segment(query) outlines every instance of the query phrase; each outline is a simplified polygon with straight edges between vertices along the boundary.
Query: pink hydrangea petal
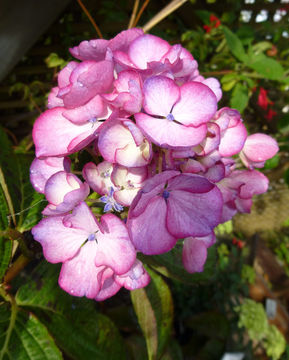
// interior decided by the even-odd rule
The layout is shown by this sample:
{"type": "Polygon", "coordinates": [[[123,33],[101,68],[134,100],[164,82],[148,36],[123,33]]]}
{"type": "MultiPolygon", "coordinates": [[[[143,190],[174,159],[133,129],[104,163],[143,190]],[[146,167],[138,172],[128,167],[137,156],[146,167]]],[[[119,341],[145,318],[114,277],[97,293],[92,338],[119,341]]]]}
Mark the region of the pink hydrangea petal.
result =
{"type": "Polygon", "coordinates": [[[63,223],[63,216],[55,216],[42,219],[32,230],[32,234],[35,240],[39,242],[42,246],[44,255],[47,261],[54,263],[63,262],[73,257],[78,251],[81,246],[87,238],[88,235],[86,229],[78,229],[66,227],[63,223]]]}
{"type": "Polygon", "coordinates": [[[62,95],[61,92],[58,96],[62,98],[64,103],[65,107],[69,108],[73,108],[84,105],[86,103],[96,95],[98,94],[107,92],[111,87],[114,78],[113,75],[113,62],[108,60],[104,60],[99,62],[89,61],[85,61],[80,64],[76,69],[74,69],[70,77],[71,86],[69,90],[62,95]]]}
{"type": "Polygon", "coordinates": [[[42,211],[42,214],[47,216],[52,215],[52,216],[69,212],[70,211],[76,206],[79,204],[89,195],[90,189],[87,183],[82,183],[84,184],[81,184],[79,189],[73,190],[64,195],[63,202],[61,203],[56,205],[50,204],[42,211]]]}
{"type": "Polygon", "coordinates": [[[116,35],[114,38],[109,41],[109,47],[113,52],[116,51],[120,51],[127,52],[130,44],[137,38],[143,35],[144,34],[142,29],[138,28],[134,28],[126,30],[125,30],[116,35]]]}
{"type": "Polygon", "coordinates": [[[221,134],[220,133],[220,129],[218,125],[214,123],[210,122],[207,124],[208,128],[208,132],[206,138],[201,142],[199,146],[201,150],[200,152],[196,150],[197,154],[201,156],[205,156],[209,154],[218,149],[219,144],[221,139],[220,138],[221,134]]]}
{"type": "Polygon", "coordinates": [[[111,175],[113,168],[113,164],[107,161],[103,161],[97,165],[91,162],[86,164],[83,169],[83,176],[86,181],[92,189],[96,192],[101,195],[108,194],[111,187],[114,188],[114,184],[111,180],[111,175]]]}
{"type": "Polygon", "coordinates": [[[219,147],[219,151],[220,155],[225,157],[234,155],[240,152],[242,149],[245,143],[247,136],[247,131],[245,127],[242,122],[239,122],[239,124],[233,127],[227,128],[222,134],[222,135],[219,147]]]}
{"type": "Polygon", "coordinates": [[[189,236],[205,236],[211,233],[214,227],[220,223],[223,202],[221,194],[218,188],[216,187],[207,193],[199,194],[189,193],[188,191],[176,190],[171,191],[168,199],[167,200],[168,206],[167,227],[171,234],[178,238],[181,238],[189,236]]]}
{"type": "Polygon", "coordinates": [[[214,93],[218,102],[222,97],[222,91],[220,82],[215,78],[211,77],[212,78],[208,78],[201,82],[210,88],[214,93]]]}
{"type": "Polygon", "coordinates": [[[180,94],[179,88],[174,81],[166,77],[162,76],[149,77],[145,82],[143,86],[144,98],[144,104],[143,106],[146,112],[151,115],[160,115],[166,117],[171,111],[173,106],[179,98],[180,94]]]}
{"type": "Polygon", "coordinates": [[[118,203],[123,206],[130,206],[133,200],[137,194],[140,188],[133,188],[135,189],[130,189],[116,190],[114,193],[114,198],[117,202],[118,203]]]}
{"type": "Polygon", "coordinates": [[[70,260],[66,261],[62,266],[58,282],[59,282],[60,287],[71,295],[80,297],[85,296],[92,299],[96,297],[100,290],[101,280],[103,271],[105,270],[105,266],[96,267],[94,264],[95,251],[96,243],[92,242],[88,242],[82,247],[81,247],[78,253],[75,257],[70,260]]]}
{"type": "Polygon", "coordinates": [[[170,178],[180,174],[180,171],[165,171],[150,178],[146,180],[142,188],[138,193],[130,207],[129,212],[128,218],[136,217],[146,210],[145,209],[150,202],[153,197],[155,196],[163,189],[166,182],[170,178]]]}
{"type": "Polygon", "coordinates": [[[130,45],[128,50],[128,54],[132,62],[140,69],[146,69],[149,62],[154,61],[159,61],[165,53],[167,53],[170,48],[169,43],[162,39],[156,36],[148,34],[146,34],[136,38],[130,45]]]}
{"type": "Polygon", "coordinates": [[[106,268],[102,276],[102,281],[100,290],[97,295],[94,299],[97,301],[103,301],[111,297],[117,293],[120,290],[121,286],[116,282],[111,269],[107,268],[106,268]]]}
{"type": "Polygon", "coordinates": [[[128,272],[122,275],[117,275],[115,276],[115,280],[120,286],[124,286],[127,289],[132,291],[147,286],[150,281],[150,277],[146,270],[144,268],[140,260],[136,259],[136,261],[128,272]]]}
{"type": "Polygon", "coordinates": [[[95,130],[90,123],[80,126],[72,123],[62,115],[63,111],[63,108],[58,107],[47,110],[38,117],[34,125],[32,134],[36,149],[36,157],[53,156],[64,156],[74,152],[73,147],[69,152],[68,148],[71,142],[81,134],[85,137],[89,137],[95,130]]]}
{"type": "Polygon", "coordinates": [[[176,243],[177,239],[167,231],[166,218],[167,207],[165,199],[162,197],[156,196],[148,203],[145,209],[138,217],[132,218],[128,217],[127,224],[132,241],[135,245],[136,249],[147,255],[160,254],[171,250],[176,243]]]}
{"type": "Polygon", "coordinates": [[[63,224],[68,228],[78,229],[86,232],[87,236],[90,234],[98,232],[102,230],[101,226],[97,221],[95,217],[90,209],[84,201],[77,206],[73,209],[72,214],[69,214],[64,217],[63,218],[63,224]]]}
{"type": "Polygon", "coordinates": [[[205,138],[207,129],[206,125],[202,125],[198,127],[194,127],[181,125],[169,120],[165,119],[158,119],[142,113],[139,113],[135,115],[136,122],[139,127],[146,135],[151,141],[158,145],[162,147],[187,147],[194,146],[198,144],[205,138]]]}
{"type": "Polygon", "coordinates": [[[235,202],[237,210],[242,213],[249,213],[251,212],[251,208],[253,204],[253,203],[252,199],[245,199],[238,198],[235,202]]]}
{"type": "Polygon", "coordinates": [[[112,214],[106,214],[101,217],[101,225],[103,229],[103,232],[97,233],[96,237],[98,243],[95,260],[95,266],[105,265],[110,267],[117,274],[122,274],[128,271],[136,259],[136,252],[130,240],[127,229],[123,221],[122,221],[116,216],[112,214]]]}
{"type": "Polygon", "coordinates": [[[70,82],[70,78],[71,74],[75,68],[80,64],[74,61],[71,61],[59,72],[58,77],[58,86],[61,88],[66,87],[70,82]]]}
{"type": "Polygon", "coordinates": [[[70,169],[70,159],[67,158],[49,157],[42,160],[35,158],[32,163],[30,169],[30,180],[35,190],[41,193],[44,193],[44,188],[47,181],[51,176],[59,171],[64,170],[68,172],[70,169]]]}
{"type": "Polygon", "coordinates": [[[204,242],[195,238],[189,237],[184,240],[183,250],[182,257],[183,264],[186,270],[190,273],[202,272],[203,271],[207,256],[207,248],[204,243],[204,242]]]}
{"type": "Polygon", "coordinates": [[[83,61],[88,60],[99,61],[104,60],[106,52],[106,51],[109,41],[104,39],[93,39],[89,41],[82,41],[79,45],[69,49],[70,53],[76,58],[83,61]]]}
{"type": "Polygon", "coordinates": [[[210,181],[214,183],[221,181],[225,176],[225,167],[223,163],[221,162],[220,162],[209,168],[205,174],[206,178],[210,181]]]}
{"type": "Polygon", "coordinates": [[[59,204],[63,201],[64,197],[67,193],[76,189],[79,189],[82,183],[75,174],[67,173],[64,171],[59,171],[49,178],[46,184],[45,189],[45,193],[47,201],[55,205],[59,204]]]}
{"type": "Polygon", "coordinates": [[[57,97],[57,96],[59,92],[59,88],[57,87],[53,87],[55,88],[52,88],[48,96],[47,105],[48,109],[50,109],[56,107],[64,107],[63,100],[57,97]]]}
{"type": "Polygon", "coordinates": [[[258,171],[254,170],[248,170],[246,171],[235,171],[233,178],[238,181],[243,182],[244,185],[241,185],[240,188],[239,196],[244,199],[250,199],[254,195],[265,193],[267,191],[269,182],[268,178],[265,175],[258,171]]]}
{"type": "Polygon", "coordinates": [[[265,134],[257,133],[247,137],[244,147],[242,151],[250,162],[262,162],[267,160],[271,158],[278,152],[279,148],[276,140],[265,134]]]}
{"type": "Polygon", "coordinates": [[[181,95],[179,101],[175,105],[173,109],[172,113],[175,119],[185,125],[192,125],[196,127],[211,120],[217,109],[217,100],[215,95],[209,87],[201,83],[195,82],[190,82],[184,84],[180,89],[181,95]]]}
{"type": "Polygon", "coordinates": [[[168,180],[168,184],[167,187],[168,191],[170,191],[181,190],[199,194],[203,193],[207,193],[212,190],[215,186],[209,181],[205,177],[193,174],[182,174],[180,175],[175,177],[168,180]]]}
{"type": "Polygon", "coordinates": [[[97,95],[84,105],[73,109],[68,109],[63,111],[63,116],[65,117],[72,122],[76,124],[82,124],[87,122],[87,121],[95,119],[96,120],[101,117],[103,118],[109,116],[109,113],[107,107],[105,107],[103,101],[99,95],[97,95]]]}

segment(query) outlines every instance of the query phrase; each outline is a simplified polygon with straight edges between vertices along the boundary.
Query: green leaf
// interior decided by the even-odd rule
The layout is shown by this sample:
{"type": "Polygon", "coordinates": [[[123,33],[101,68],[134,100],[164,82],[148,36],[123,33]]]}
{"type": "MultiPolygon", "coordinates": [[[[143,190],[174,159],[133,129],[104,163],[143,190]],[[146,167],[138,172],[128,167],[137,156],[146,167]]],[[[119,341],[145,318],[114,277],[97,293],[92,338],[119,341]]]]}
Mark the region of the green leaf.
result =
{"type": "Polygon", "coordinates": [[[272,80],[282,80],[284,74],[284,70],[281,64],[277,61],[264,55],[265,54],[259,54],[257,58],[256,58],[251,62],[247,65],[256,71],[267,79],[272,80]]]}
{"type": "Polygon", "coordinates": [[[11,240],[6,238],[2,236],[0,236],[0,284],[9,266],[12,255],[12,251],[13,243],[11,240]]]}
{"type": "Polygon", "coordinates": [[[98,313],[96,310],[94,301],[84,298],[80,298],[74,297],[61,290],[58,284],[58,278],[60,267],[43,261],[30,275],[26,281],[25,285],[21,286],[16,295],[16,301],[19,306],[24,307],[37,314],[41,319],[55,339],[59,347],[71,358],[77,360],[81,359],[90,360],[98,359],[101,360],[120,360],[125,359],[125,351],[123,341],[117,329],[108,317],[98,313]]]}
{"type": "Polygon", "coordinates": [[[1,351],[0,354],[0,360],[4,359],[39,360],[62,360],[62,355],[49,334],[45,326],[31,313],[27,313],[23,311],[14,309],[11,313],[7,304],[0,305],[0,335],[1,333],[0,342],[1,351]]]}
{"type": "Polygon", "coordinates": [[[268,170],[271,169],[275,168],[279,165],[280,159],[280,157],[277,153],[274,157],[266,161],[265,164],[264,169],[268,170]]]}
{"type": "Polygon", "coordinates": [[[240,83],[238,83],[235,87],[232,93],[232,96],[230,102],[230,107],[236,109],[237,109],[241,114],[248,104],[249,98],[248,91],[247,87],[240,83]]]}
{"type": "Polygon", "coordinates": [[[171,340],[168,345],[164,354],[161,358],[161,360],[182,360],[183,358],[182,352],[181,348],[179,344],[176,340],[171,340]]]}
{"type": "Polygon", "coordinates": [[[8,226],[8,219],[9,211],[5,196],[1,186],[0,187],[0,230],[5,230],[8,226]]]}
{"type": "Polygon", "coordinates": [[[227,41],[227,44],[230,50],[237,59],[245,63],[248,61],[248,56],[246,53],[242,43],[238,36],[236,35],[232,32],[227,27],[223,26],[223,29],[226,41],[227,41]]]}
{"type": "Polygon", "coordinates": [[[141,289],[135,290],[131,292],[131,297],[133,305],[135,311],[146,341],[148,354],[148,359],[151,360],[159,359],[163,352],[168,342],[172,332],[173,312],[173,303],[171,294],[169,288],[161,276],[150,270],[148,271],[151,277],[151,283],[146,287],[141,289]]]}
{"type": "Polygon", "coordinates": [[[208,255],[204,270],[202,273],[198,273],[192,274],[188,273],[184,268],[182,261],[182,246],[177,246],[169,252],[161,255],[151,256],[146,256],[142,255],[140,257],[143,262],[148,264],[161,274],[167,277],[175,279],[182,282],[186,284],[194,284],[207,281],[211,279],[215,272],[216,250],[214,246],[210,247],[208,250],[208,255]]]}

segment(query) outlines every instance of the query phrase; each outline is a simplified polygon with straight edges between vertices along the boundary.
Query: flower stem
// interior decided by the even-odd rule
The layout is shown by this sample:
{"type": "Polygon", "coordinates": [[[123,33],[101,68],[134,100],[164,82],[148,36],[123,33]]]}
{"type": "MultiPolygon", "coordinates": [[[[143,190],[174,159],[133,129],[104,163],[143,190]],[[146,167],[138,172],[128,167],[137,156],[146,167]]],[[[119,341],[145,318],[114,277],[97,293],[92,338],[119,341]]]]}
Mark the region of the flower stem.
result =
{"type": "Polygon", "coordinates": [[[5,300],[10,302],[11,306],[11,314],[8,329],[7,329],[4,343],[0,353],[0,360],[4,359],[5,354],[8,354],[8,349],[9,343],[12,333],[16,320],[17,317],[18,307],[14,297],[10,294],[6,293],[6,292],[1,286],[0,289],[0,294],[5,300]]]}
{"type": "Polygon", "coordinates": [[[77,1],[84,12],[87,16],[91,23],[95,29],[99,37],[99,38],[103,39],[102,33],[89,12],[83,3],[82,0],[77,0],[77,1]]]}
{"type": "Polygon", "coordinates": [[[128,25],[128,29],[132,28],[134,24],[136,16],[137,11],[139,6],[139,0],[135,0],[135,1],[131,17],[128,25]]]}

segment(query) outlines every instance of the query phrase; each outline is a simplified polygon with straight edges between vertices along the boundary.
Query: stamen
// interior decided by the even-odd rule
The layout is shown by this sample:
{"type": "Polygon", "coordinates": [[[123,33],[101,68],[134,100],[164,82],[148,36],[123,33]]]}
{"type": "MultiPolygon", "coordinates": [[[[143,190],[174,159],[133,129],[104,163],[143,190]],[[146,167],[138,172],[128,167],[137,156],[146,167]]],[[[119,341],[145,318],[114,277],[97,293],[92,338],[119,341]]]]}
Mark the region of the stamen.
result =
{"type": "Polygon", "coordinates": [[[167,190],[164,190],[162,194],[162,195],[165,200],[169,198],[170,194],[171,193],[167,190]]]}
{"type": "Polygon", "coordinates": [[[169,113],[166,117],[168,120],[173,121],[176,119],[174,117],[173,114],[169,113]]]}

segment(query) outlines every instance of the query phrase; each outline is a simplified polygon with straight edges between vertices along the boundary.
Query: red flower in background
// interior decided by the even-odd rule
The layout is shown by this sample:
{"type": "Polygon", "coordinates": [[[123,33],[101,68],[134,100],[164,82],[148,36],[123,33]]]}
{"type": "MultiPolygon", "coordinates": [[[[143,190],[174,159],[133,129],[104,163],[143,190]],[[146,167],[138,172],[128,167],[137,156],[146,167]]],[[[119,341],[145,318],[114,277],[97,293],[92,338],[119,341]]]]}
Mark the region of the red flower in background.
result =
{"type": "Polygon", "coordinates": [[[277,115],[277,111],[276,113],[272,108],[270,108],[265,116],[265,118],[269,121],[271,121],[273,118],[274,117],[277,115]]]}
{"type": "Polygon", "coordinates": [[[210,18],[210,22],[209,25],[204,25],[203,27],[206,32],[206,33],[210,33],[213,28],[218,28],[221,24],[220,18],[219,20],[214,14],[211,14],[209,20],[210,18]]]}
{"type": "Polygon", "coordinates": [[[258,98],[258,104],[262,109],[267,110],[269,104],[273,104],[272,103],[267,96],[267,90],[266,90],[262,87],[260,87],[260,90],[258,98]]]}
{"type": "Polygon", "coordinates": [[[267,94],[267,90],[266,90],[262,87],[260,87],[260,91],[258,96],[258,100],[257,102],[259,106],[263,109],[267,111],[265,117],[268,121],[271,121],[277,114],[270,106],[268,109],[268,105],[274,105],[274,103],[268,98],[267,94]]]}

